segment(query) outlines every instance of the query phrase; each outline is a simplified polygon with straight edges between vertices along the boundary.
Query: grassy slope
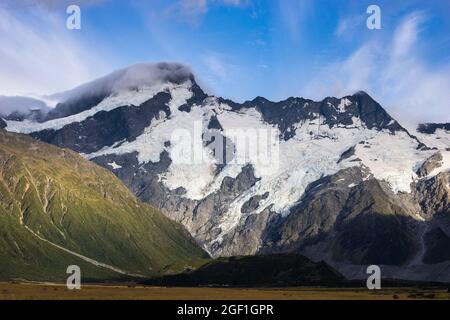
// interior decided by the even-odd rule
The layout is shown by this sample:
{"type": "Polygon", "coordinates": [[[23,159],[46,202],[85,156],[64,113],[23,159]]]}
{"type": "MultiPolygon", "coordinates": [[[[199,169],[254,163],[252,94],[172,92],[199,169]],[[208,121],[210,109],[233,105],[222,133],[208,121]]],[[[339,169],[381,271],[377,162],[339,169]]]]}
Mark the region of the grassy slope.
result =
{"type": "Polygon", "coordinates": [[[180,271],[187,267],[196,267],[205,261],[206,254],[196,246],[183,228],[148,205],[139,202],[112,173],[89,162],[74,152],[38,142],[24,135],[10,134],[0,129],[0,279],[19,278],[42,280],[55,280],[64,278],[67,265],[76,264],[81,265],[83,275],[93,279],[116,278],[122,276],[107,269],[96,267],[41,240],[25,228],[27,227],[42,238],[75,252],[131,273],[153,276],[164,273],[180,271]]]}

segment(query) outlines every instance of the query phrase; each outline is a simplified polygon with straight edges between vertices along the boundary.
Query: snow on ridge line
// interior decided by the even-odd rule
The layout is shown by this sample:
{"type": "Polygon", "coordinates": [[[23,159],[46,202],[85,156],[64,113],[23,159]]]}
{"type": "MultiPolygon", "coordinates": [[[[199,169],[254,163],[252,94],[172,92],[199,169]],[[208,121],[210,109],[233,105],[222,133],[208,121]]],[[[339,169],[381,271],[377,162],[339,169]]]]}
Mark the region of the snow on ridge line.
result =
{"type": "MultiPolygon", "coordinates": [[[[86,158],[91,159],[101,156],[112,154],[119,155],[139,151],[139,163],[151,162],[159,162],[160,153],[164,151],[164,142],[170,139],[172,132],[175,128],[179,129],[184,127],[182,122],[178,121],[180,114],[186,116],[192,116],[191,122],[196,120],[194,112],[188,113],[179,111],[177,108],[186,103],[188,99],[192,97],[192,92],[187,86],[177,86],[170,90],[172,99],[168,102],[171,113],[170,119],[171,123],[169,125],[164,113],[158,118],[153,119],[147,128],[145,128],[143,133],[134,140],[130,142],[126,141],[119,141],[123,143],[116,143],[111,146],[107,146],[99,150],[89,154],[84,155],[86,158]]],[[[193,111],[200,110],[199,108],[193,107],[193,111]]]]}
{"type": "MultiPolygon", "coordinates": [[[[194,200],[200,200],[219,189],[223,179],[227,176],[235,178],[247,164],[253,165],[255,177],[260,179],[255,185],[237,197],[217,223],[217,227],[220,231],[215,239],[210,243],[219,242],[239,224],[248,214],[241,211],[242,206],[254,196],[268,193],[267,197],[259,201],[259,207],[250,214],[258,214],[268,208],[286,216],[304,193],[308,185],[326,175],[332,175],[344,168],[361,165],[368,167],[376,179],[387,181],[394,192],[409,192],[410,183],[414,180],[415,167],[421,160],[429,157],[428,152],[416,151],[417,142],[404,132],[399,132],[393,135],[388,131],[369,130],[358,117],[352,117],[352,126],[342,127],[333,127],[325,126],[320,118],[299,122],[295,127],[295,136],[287,141],[279,138],[279,129],[264,121],[261,114],[253,108],[234,111],[227,105],[212,97],[200,105],[193,105],[189,113],[178,110],[193,94],[187,84],[166,88],[172,96],[168,104],[172,114],[167,118],[163,115],[152,120],[144,132],[133,141],[125,141],[84,156],[89,159],[108,154],[120,155],[137,151],[138,163],[159,162],[162,151],[167,151],[172,161],[177,156],[188,154],[184,148],[190,147],[181,141],[172,140],[174,129],[186,130],[195,141],[202,141],[202,134],[214,114],[223,128],[222,134],[233,141],[235,135],[240,133],[236,129],[249,128],[256,130],[278,130],[275,134],[282,156],[277,163],[272,163],[266,166],[259,164],[257,159],[250,158],[248,163],[227,164],[217,176],[215,170],[216,160],[211,154],[211,150],[205,147],[201,150],[206,160],[204,164],[185,164],[174,161],[170,164],[168,170],[159,176],[161,182],[172,191],[182,186],[187,192],[182,196],[194,200]],[[342,153],[356,145],[355,157],[339,162],[342,153]],[[361,162],[350,161],[357,157],[361,158],[361,162]],[[195,123],[200,124],[200,130],[196,131],[195,123]],[[172,142],[168,145],[164,144],[167,140],[172,142]],[[358,144],[362,141],[367,141],[364,145],[358,144]]],[[[114,170],[120,169],[116,162],[112,161],[107,164],[114,170]]],[[[347,102],[343,99],[339,107],[344,109],[347,102]]],[[[108,100],[108,105],[111,109],[113,104],[108,100]]]]}
{"type": "MultiPolygon", "coordinates": [[[[259,208],[252,212],[257,214],[270,207],[274,211],[284,215],[289,214],[291,207],[300,199],[309,183],[316,181],[324,175],[331,175],[346,167],[361,165],[367,166],[376,179],[387,181],[394,192],[410,192],[410,184],[415,178],[415,167],[417,163],[429,157],[428,152],[417,151],[417,142],[404,132],[399,132],[394,135],[387,131],[370,130],[362,123],[360,118],[352,117],[353,126],[335,127],[324,126],[320,118],[301,122],[296,125],[294,137],[287,141],[279,139],[281,160],[273,166],[260,166],[252,159],[247,163],[253,166],[256,177],[261,179],[251,189],[237,197],[218,225],[221,230],[216,241],[232,230],[246,214],[241,212],[242,205],[253,196],[268,193],[268,197],[261,200],[259,208]],[[339,163],[340,156],[352,146],[356,146],[355,156],[339,163]],[[360,157],[361,162],[349,161],[360,157]],[[359,144],[360,141],[368,141],[366,145],[359,144]],[[317,133],[314,137],[311,132],[317,133]]],[[[263,120],[262,115],[253,108],[234,111],[227,105],[218,103],[217,99],[211,98],[200,106],[193,105],[190,112],[182,112],[178,110],[193,94],[188,85],[183,84],[165,88],[154,89],[157,91],[168,90],[172,96],[168,105],[172,113],[169,118],[161,117],[153,120],[143,133],[133,141],[114,145],[84,156],[90,159],[107,154],[124,154],[137,151],[139,162],[158,162],[162,151],[167,151],[173,161],[174,153],[183,155],[183,144],[172,140],[170,146],[165,146],[165,142],[171,139],[174,128],[186,130],[194,133],[193,138],[201,141],[202,130],[196,133],[192,123],[199,122],[206,125],[215,114],[224,130],[222,134],[233,140],[229,135],[234,129],[247,128],[267,130],[275,128],[263,120]]],[[[225,176],[235,178],[246,164],[227,165],[217,177],[214,170],[215,163],[210,150],[204,148],[207,165],[185,165],[172,162],[166,172],[160,175],[160,181],[172,191],[182,186],[186,191],[184,197],[199,201],[218,189],[225,176]]],[[[96,106],[103,111],[107,108],[113,109],[120,106],[113,103],[116,96],[107,98],[96,106]]],[[[50,121],[67,121],[67,118],[85,116],[85,112],[76,115],[50,121]]],[[[343,111],[347,103],[343,98],[338,108],[343,111]]],[[[119,169],[116,162],[107,163],[114,169],[119,169]]],[[[144,96],[152,92],[142,92],[144,96]]],[[[36,125],[49,125],[48,122],[36,125]]]]}
{"type": "Polygon", "coordinates": [[[72,123],[81,122],[101,111],[111,111],[117,108],[125,106],[138,106],[154,97],[158,92],[168,91],[172,94],[176,89],[181,88],[187,90],[192,86],[191,81],[189,80],[180,85],[169,82],[167,83],[159,83],[149,87],[141,87],[136,91],[130,90],[109,96],[93,107],[80,113],[61,118],[54,119],[41,123],[28,120],[20,121],[4,120],[7,125],[5,129],[8,131],[19,133],[28,134],[49,129],[54,130],[58,130],[72,123]]]}
{"type": "MultiPolygon", "coordinates": [[[[394,192],[408,192],[409,184],[413,181],[414,168],[421,159],[428,157],[428,153],[416,151],[417,142],[405,133],[393,135],[389,132],[367,129],[359,118],[353,117],[353,126],[346,128],[330,128],[321,124],[319,119],[298,123],[294,137],[287,141],[278,140],[282,156],[279,162],[273,166],[263,167],[250,159],[248,163],[226,165],[219,175],[214,174],[215,159],[210,157],[209,150],[205,148],[207,163],[202,165],[179,164],[174,160],[166,172],[160,175],[160,181],[172,191],[182,186],[186,191],[185,197],[194,200],[199,200],[218,190],[225,176],[235,178],[246,164],[251,164],[254,168],[255,176],[261,179],[251,189],[237,197],[219,223],[220,233],[214,241],[218,241],[235,227],[246,214],[241,212],[242,205],[253,196],[269,192],[269,197],[260,201],[260,207],[252,213],[258,214],[268,207],[286,216],[290,209],[303,194],[308,184],[315,181],[324,175],[329,175],[347,167],[360,165],[360,162],[348,161],[337,163],[342,153],[362,141],[369,141],[370,148],[358,147],[356,152],[362,157],[362,164],[368,167],[377,179],[387,181],[394,192]],[[398,167],[398,161],[402,162],[400,156],[410,158],[404,166],[398,167]],[[311,137],[310,132],[316,132],[320,128],[317,137],[311,137]],[[395,148],[398,152],[389,152],[395,148]]],[[[214,98],[200,106],[194,105],[189,113],[179,111],[177,107],[185,102],[189,97],[189,92],[178,90],[169,104],[173,112],[169,118],[155,119],[135,141],[123,143],[116,147],[109,147],[86,156],[91,159],[106,154],[124,154],[138,151],[138,162],[158,162],[162,151],[167,151],[173,160],[174,154],[183,155],[181,146],[174,140],[168,147],[164,146],[164,141],[171,140],[172,128],[180,128],[195,133],[194,122],[207,124],[213,114],[217,117],[223,128],[222,134],[232,140],[234,136],[229,136],[233,129],[248,128],[268,130],[274,128],[263,120],[260,113],[251,108],[235,112],[225,104],[221,104],[214,98]]],[[[201,140],[202,129],[193,138],[201,140]]]]}

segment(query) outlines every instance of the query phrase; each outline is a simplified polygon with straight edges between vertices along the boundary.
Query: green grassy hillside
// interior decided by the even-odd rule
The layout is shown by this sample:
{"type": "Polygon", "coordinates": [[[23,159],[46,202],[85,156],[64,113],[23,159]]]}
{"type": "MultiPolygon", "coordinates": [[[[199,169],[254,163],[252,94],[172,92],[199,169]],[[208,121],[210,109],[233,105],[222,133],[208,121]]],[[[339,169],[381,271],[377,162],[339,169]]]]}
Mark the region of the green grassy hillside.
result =
{"type": "Polygon", "coordinates": [[[71,264],[80,265],[84,279],[114,279],[126,277],[130,274],[148,276],[167,274],[198,266],[206,261],[207,254],[194,243],[183,227],[167,218],[153,208],[137,200],[112,173],[86,160],[76,153],[36,141],[27,136],[8,133],[0,128],[0,280],[15,278],[52,281],[66,279],[66,267],[71,264]]]}

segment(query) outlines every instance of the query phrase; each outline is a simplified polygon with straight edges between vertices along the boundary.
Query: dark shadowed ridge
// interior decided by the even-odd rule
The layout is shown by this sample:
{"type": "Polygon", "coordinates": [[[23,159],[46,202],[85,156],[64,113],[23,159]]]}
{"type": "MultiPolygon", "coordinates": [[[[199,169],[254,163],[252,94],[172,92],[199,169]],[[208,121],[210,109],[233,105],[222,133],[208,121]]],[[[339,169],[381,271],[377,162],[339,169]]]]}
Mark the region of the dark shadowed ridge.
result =
{"type": "Polygon", "coordinates": [[[187,286],[279,286],[322,285],[336,285],[345,281],[344,277],[324,262],[314,262],[301,255],[295,254],[267,254],[269,255],[249,256],[240,256],[217,259],[195,270],[176,275],[166,276],[150,280],[144,283],[159,285],[187,286]]]}
{"type": "Polygon", "coordinates": [[[450,131],[450,123],[426,123],[422,124],[419,124],[417,130],[418,132],[426,134],[433,134],[437,131],[435,130],[441,129],[445,130],[450,131]]]}
{"type": "Polygon", "coordinates": [[[364,91],[360,91],[352,95],[340,98],[328,97],[320,101],[316,101],[299,97],[290,97],[282,101],[274,102],[259,96],[250,101],[246,101],[241,104],[225,99],[219,99],[220,102],[228,104],[234,110],[238,110],[242,108],[254,108],[262,114],[264,121],[279,127],[281,132],[281,136],[286,140],[290,139],[295,133],[295,125],[299,122],[304,121],[313,120],[319,115],[322,123],[330,127],[341,126],[353,126],[353,117],[360,118],[368,129],[388,130],[392,133],[400,131],[408,132],[398,122],[389,115],[383,107],[364,91]],[[349,102],[344,111],[338,109],[342,99],[347,99],[349,102]]]}

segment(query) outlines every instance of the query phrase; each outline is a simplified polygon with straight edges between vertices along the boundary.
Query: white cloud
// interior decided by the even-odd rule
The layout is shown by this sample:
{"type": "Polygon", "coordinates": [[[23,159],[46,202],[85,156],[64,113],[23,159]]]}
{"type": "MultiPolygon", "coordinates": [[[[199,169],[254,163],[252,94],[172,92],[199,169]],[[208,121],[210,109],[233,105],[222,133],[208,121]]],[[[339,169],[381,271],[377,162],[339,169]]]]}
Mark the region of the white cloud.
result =
{"type": "Polygon", "coordinates": [[[35,93],[46,94],[70,88],[108,72],[110,69],[99,51],[97,45],[95,49],[90,45],[82,43],[75,33],[80,31],[66,30],[64,19],[60,19],[53,13],[45,9],[36,8],[20,14],[14,14],[0,5],[0,37],[1,41],[0,52],[0,94],[15,95],[35,93]],[[29,14],[26,20],[22,18],[23,14],[29,14]]]}
{"type": "Polygon", "coordinates": [[[359,90],[364,90],[368,92],[384,106],[392,115],[405,123],[410,124],[422,122],[450,122],[450,100],[448,96],[448,88],[450,88],[450,65],[431,66],[419,53],[420,37],[420,29],[426,18],[421,12],[414,12],[406,17],[397,27],[391,39],[382,42],[375,41],[365,43],[348,57],[324,67],[315,78],[310,81],[302,93],[306,96],[311,96],[317,100],[329,95],[341,96],[354,93],[359,90]]]}
{"type": "Polygon", "coordinates": [[[280,16],[282,22],[293,39],[297,38],[301,35],[303,27],[302,24],[304,24],[307,16],[311,13],[314,7],[314,1],[310,0],[294,1],[287,1],[283,0],[277,2],[280,16]]]}
{"type": "Polygon", "coordinates": [[[219,57],[212,55],[206,55],[208,56],[204,56],[204,62],[208,68],[211,73],[222,80],[225,80],[227,77],[227,69],[225,65],[219,57]]]}
{"type": "Polygon", "coordinates": [[[223,2],[224,4],[229,5],[238,6],[242,4],[247,1],[239,0],[223,0],[223,2]]]}
{"type": "Polygon", "coordinates": [[[391,50],[392,50],[392,57],[397,59],[402,58],[407,55],[407,54],[413,47],[416,44],[419,33],[419,28],[421,23],[425,21],[425,16],[419,12],[415,12],[408,16],[403,22],[396,30],[395,32],[391,50]]]}
{"type": "Polygon", "coordinates": [[[353,15],[346,17],[341,17],[338,22],[335,32],[336,37],[343,37],[348,38],[352,36],[358,28],[364,28],[366,27],[365,23],[364,16],[353,15]]]}
{"type": "Polygon", "coordinates": [[[79,0],[75,1],[71,0],[3,0],[2,3],[3,6],[25,8],[39,8],[43,9],[54,10],[62,8],[72,4],[76,4],[80,6],[87,6],[100,4],[108,0],[79,0]]]}
{"type": "Polygon", "coordinates": [[[204,15],[207,11],[208,10],[207,5],[207,0],[182,0],[179,2],[179,6],[178,10],[180,10],[181,14],[187,18],[193,23],[196,23],[200,17],[204,15]]]}
{"type": "Polygon", "coordinates": [[[171,16],[175,16],[192,26],[196,27],[201,24],[203,17],[208,11],[211,5],[217,5],[234,6],[236,7],[246,5],[248,2],[248,0],[178,0],[176,3],[168,7],[166,11],[166,15],[171,16]]]}
{"type": "Polygon", "coordinates": [[[205,91],[213,95],[218,95],[238,102],[243,100],[243,96],[248,96],[248,92],[246,92],[245,86],[240,86],[236,87],[236,83],[244,83],[250,81],[252,75],[246,65],[242,65],[236,64],[232,57],[216,52],[207,52],[199,57],[202,59],[195,69],[196,71],[196,79],[205,91]],[[223,94],[228,91],[234,93],[230,95],[223,94]]]}

